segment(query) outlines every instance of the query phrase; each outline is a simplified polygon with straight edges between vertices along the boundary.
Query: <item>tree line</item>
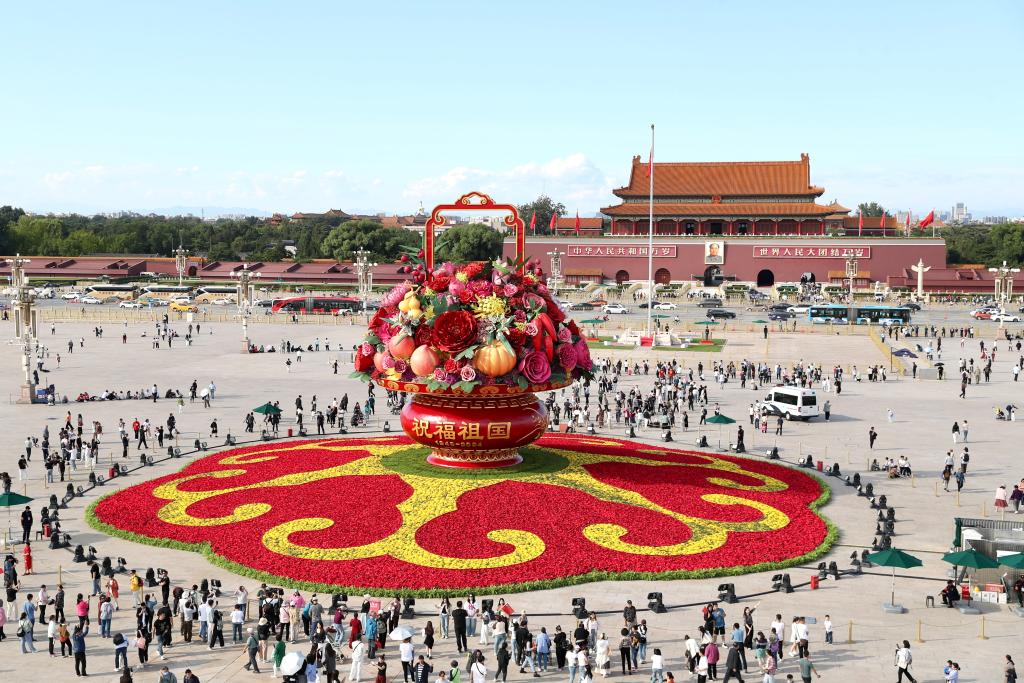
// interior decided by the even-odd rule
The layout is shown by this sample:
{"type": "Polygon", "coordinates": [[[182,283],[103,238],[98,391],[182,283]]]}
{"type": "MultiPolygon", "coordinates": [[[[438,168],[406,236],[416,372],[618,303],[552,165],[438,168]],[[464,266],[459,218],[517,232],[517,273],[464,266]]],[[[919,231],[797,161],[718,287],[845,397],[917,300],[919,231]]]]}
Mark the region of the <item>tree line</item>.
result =
{"type": "MultiPolygon", "coordinates": [[[[291,257],[284,246],[295,246],[295,260],[304,261],[319,258],[329,258],[344,261],[352,260],[352,251],[366,249],[371,260],[384,263],[396,261],[405,249],[419,247],[423,234],[409,229],[386,227],[375,221],[319,217],[296,220],[283,219],[278,225],[260,217],[206,221],[197,217],[126,214],[121,216],[47,215],[30,215],[18,208],[3,205],[0,209],[0,253],[51,256],[77,256],[91,254],[124,254],[170,256],[179,245],[193,254],[216,260],[280,261],[291,257]]],[[[449,228],[439,241],[438,259],[477,260],[495,258],[501,254],[503,235],[485,225],[471,224],[449,228]]]]}

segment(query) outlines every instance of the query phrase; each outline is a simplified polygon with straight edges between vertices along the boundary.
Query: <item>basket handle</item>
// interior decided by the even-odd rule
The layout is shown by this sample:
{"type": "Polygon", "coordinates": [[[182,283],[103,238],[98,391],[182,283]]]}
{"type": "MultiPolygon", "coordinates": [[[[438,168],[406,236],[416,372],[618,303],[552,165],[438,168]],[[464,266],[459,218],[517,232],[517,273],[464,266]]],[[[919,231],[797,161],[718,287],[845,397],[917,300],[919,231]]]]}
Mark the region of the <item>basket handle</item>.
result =
{"type": "Polygon", "coordinates": [[[497,203],[488,195],[474,191],[461,196],[452,204],[441,204],[434,207],[425,225],[424,238],[424,261],[428,273],[434,270],[434,229],[445,225],[444,211],[504,211],[508,213],[503,220],[504,224],[515,231],[516,245],[516,260],[519,274],[525,274],[525,225],[514,205],[497,203]]]}

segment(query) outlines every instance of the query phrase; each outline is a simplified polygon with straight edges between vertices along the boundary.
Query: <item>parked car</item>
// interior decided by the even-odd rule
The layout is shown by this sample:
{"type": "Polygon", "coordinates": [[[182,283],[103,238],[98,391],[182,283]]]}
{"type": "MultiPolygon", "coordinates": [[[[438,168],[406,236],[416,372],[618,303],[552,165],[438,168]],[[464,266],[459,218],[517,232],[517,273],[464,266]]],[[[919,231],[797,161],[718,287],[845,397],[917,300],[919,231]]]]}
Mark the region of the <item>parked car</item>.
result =
{"type": "Polygon", "coordinates": [[[724,309],[717,308],[709,310],[706,314],[706,317],[710,319],[732,319],[736,318],[736,314],[734,312],[724,309]]]}
{"type": "Polygon", "coordinates": [[[118,304],[118,308],[127,309],[139,309],[143,308],[143,304],[135,301],[123,301],[118,304]]]}
{"type": "Polygon", "coordinates": [[[790,313],[787,311],[775,311],[769,314],[769,320],[774,321],[787,321],[795,317],[795,314],[790,313]]]}
{"type": "Polygon", "coordinates": [[[808,305],[799,304],[801,305],[793,305],[786,308],[787,312],[797,314],[806,313],[810,310],[808,305]]]}
{"type": "Polygon", "coordinates": [[[595,309],[594,305],[586,302],[578,302],[570,305],[570,310],[575,311],[590,311],[595,309]]]}
{"type": "Polygon", "coordinates": [[[914,302],[908,302],[901,305],[900,308],[904,308],[909,309],[915,311],[919,311],[923,308],[918,304],[914,302]]]}
{"type": "Polygon", "coordinates": [[[82,292],[74,291],[70,291],[61,295],[61,298],[65,300],[76,300],[83,296],[82,292]]]}
{"type": "Polygon", "coordinates": [[[80,303],[85,304],[95,305],[102,304],[101,300],[93,296],[84,296],[76,300],[80,303]]]}
{"type": "Polygon", "coordinates": [[[714,308],[722,307],[723,303],[720,299],[704,299],[697,303],[697,307],[714,308]]]}
{"type": "Polygon", "coordinates": [[[778,304],[773,304],[766,310],[773,311],[787,312],[791,305],[789,304],[782,303],[778,304]]]}
{"type": "Polygon", "coordinates": [[[1021,317],[1015,314],[1003,313],[997,313],[991,315],[991,320],[1001,322],[1021,322],[1021,317]]]}
{"type": "Polygon", "coordinates": [[[169,307],[171,311],[184,312],[197,312],[199,307],[186,303],[182,303],[177,301],[173,301],[169,307]]]}
{"type": "Polygon", "coordinates": [[[986,320],[991,319],[993,313],[989,311],[985,310],[975,310],[970,313],[971,317],[972,317],[978,320],[986,320]]]}
{"type": "Polygon", "coordinates": [[[620,304],[616,303],[611,303],[613,304],[608,304],[603,307],[603,312],[607,314],[624,314],[628,313],[628,308],[620,304]]]}
{"type": "Polygon", "coordinates": [[[234,303],[232,300],[225,298],[219,298],[212,301],[212,305],[222,306],[226,306],[231,305],[234,303]]]}
{"type": "Polygon", "coordinates": [[[678,304],[670,302],[655,302],[653,306],[653,310],[674,310],[678,309],[678,304]]]}

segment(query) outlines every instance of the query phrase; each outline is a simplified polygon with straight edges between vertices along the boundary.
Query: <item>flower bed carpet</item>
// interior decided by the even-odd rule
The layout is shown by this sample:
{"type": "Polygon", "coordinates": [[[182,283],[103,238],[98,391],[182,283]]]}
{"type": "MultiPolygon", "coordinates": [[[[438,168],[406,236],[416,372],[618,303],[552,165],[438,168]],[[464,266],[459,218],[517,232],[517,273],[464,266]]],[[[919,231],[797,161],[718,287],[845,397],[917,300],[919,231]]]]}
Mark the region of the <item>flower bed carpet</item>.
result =
{"type": "Polygon", "coordinates": [[[836,532],[816,511],[828,499],[828,488],[807,473],[762,460],[669,449],[610,438],[546,434],[534,447],[523,449],[524,463],[499,470],[451,470],[426,464],[428,450],[401,436],[270,442],[221,452],[196,460],[182,470],[114,493],[96,502],[88,511],[88,522],[101,531],[141,543],[203,552],[211,561],[239,574],[312,590],[422,595],[509,592],[606,579],[689,578],[760,571],[806,562],[828,551],[836,532]]]}

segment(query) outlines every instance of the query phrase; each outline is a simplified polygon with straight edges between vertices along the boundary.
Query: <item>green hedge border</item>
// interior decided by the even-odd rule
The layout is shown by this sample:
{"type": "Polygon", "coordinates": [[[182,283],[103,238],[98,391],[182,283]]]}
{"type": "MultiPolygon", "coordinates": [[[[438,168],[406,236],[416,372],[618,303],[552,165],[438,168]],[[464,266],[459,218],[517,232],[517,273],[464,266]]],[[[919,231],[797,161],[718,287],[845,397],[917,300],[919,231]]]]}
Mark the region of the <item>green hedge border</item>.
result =
{"type": "MultiPolygon", "coordinates": [[[[151,546],[199,553],[212,564],[235,574],[262,582],[310,592],[384,595],[395,594],[419,598],[435,598],[455,594],[498,595],[550,589],[603,581],[656,581],[702,579],[750,574],[785,569],[814,561],[828,553],[839,538],[839,530],[829,518],[819,512],[831,497],[831,487],[813,472],[802,472],[817,482],[821,493],[808,507],[826,523],[828,531],[825,540],[814,549],[800,556],[782,561],[695,570],[674,570],[663,572],[618,572],[594,571],[570,577],[454,589],[388,589],[308,582],[254,569],[234,562],[215,553],[209,543],[190,543],[149,537],[123,530],[103,522],[95,515],[95,509],[103,500],[118,493],[114,491],[99,498],[86,509],[85,520],[93,529],[124,540],[151,546]]],[[[775,463],[790,469],[800,469],[779,463],[775,463]]]]}

